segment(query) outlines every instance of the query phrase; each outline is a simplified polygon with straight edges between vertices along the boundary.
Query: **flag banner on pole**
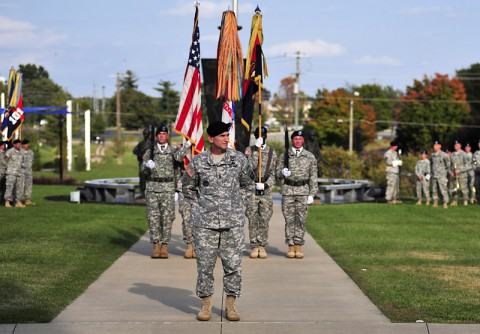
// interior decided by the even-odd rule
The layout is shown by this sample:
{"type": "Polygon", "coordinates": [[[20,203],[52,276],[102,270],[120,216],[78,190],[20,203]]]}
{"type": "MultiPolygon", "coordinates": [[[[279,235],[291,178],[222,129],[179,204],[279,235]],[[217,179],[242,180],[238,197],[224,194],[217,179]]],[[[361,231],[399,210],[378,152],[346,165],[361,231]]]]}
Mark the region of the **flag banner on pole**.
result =
{"type": "Polygon", "coordinates": [[[193,155],[200,153],[204,150],[204,143],[202,119],[201,100],[200,65],[200,34],[198,24],[198,18],[199,10],[197,5],[195,10],[194,25],[187,67],[185,72],[183,88],[176,120],[173,130],[184,137],[184,143],[189,140],[193,145],[193,155]]]}
{"type": "MultiPolygon", "coordinates": [[[[251,34],[249,42],[249,46],[247,52],[247,56],[245,68],[245,78],[243,84],[242,117],[242,124],[246,127],[247,131],[250,131],[252,121],[256,95],[259,90],[259,86],[263,85],[263,75],[262,66],[263,64],[265,77],[267,77],[268,73],[264,56],[262,50],[263,38],[262,17],[257,6],[257,10],[252,19],[251,34]]],[[[261,103],[261,96],[259,96],[259,103],[261,103]]]]}
{"type": "Polygon", "coordinates": [[[7,86],[8,94],[7,98],[8,104],[4,111],[4,118],[1,127],[1,132],[6,131],[6,140],[9,141],[12,137],[15,132],[20,129],[23,123],[24,119],[23,105],[22,94],[22,77],[19,71],[15,72],[12,68],[10,74],[7,86]]]}
{"type": "Polygon", "coordinates": [[[231,101],[224,101],[222,111],[222,122],[227,123],[231,123],[231,127],[229,133],[229,143],[228,147],[232,149],[235,149],[235,107],[233,102],[231,101]]]}

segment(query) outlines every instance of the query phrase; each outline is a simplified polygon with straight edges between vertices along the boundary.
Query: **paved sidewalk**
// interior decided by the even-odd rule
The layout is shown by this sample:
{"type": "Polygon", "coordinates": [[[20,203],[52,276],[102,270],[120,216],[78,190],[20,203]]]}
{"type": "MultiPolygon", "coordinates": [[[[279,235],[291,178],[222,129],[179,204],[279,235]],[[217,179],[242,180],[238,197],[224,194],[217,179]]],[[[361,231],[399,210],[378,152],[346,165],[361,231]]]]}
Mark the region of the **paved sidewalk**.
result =
{"type": "Polygon", "coordinates": [[[285,258],[284,231],[284,222],[280,207],[275,205],[270,230],[270,245],[267,249],[269,256],[266,260],[250,259],[246,249],[243,264],[243,294],[236,304],[241,317],[241,322],[229,322],[223,317],[222,308],[221,264],[217,261],[213,316],[210,322],[198,322],[195,317],[201,306],[201,300],[195,296],[196,265],[194,260],[183,259],[185,246],[181,239],[181,226],[179,214],[175,222],[169,260],[150,259],[151,250],[148,235],[144,236],[79,297],[50,323],[36,324],[0,325],[0,334],[34,334],[172,333],[178,334],[189,333],[203,334],[222,333],[273,333],[277,334],[308,333],[338,334],[351,333],[366,334],[379,333],[437,334],[452,333],[480,333],[480,325],[446,325],[417,323],[405,324],[392,324],[362,292],[310,236],[306,236],[305,259],[289,259],[285,258]]]}

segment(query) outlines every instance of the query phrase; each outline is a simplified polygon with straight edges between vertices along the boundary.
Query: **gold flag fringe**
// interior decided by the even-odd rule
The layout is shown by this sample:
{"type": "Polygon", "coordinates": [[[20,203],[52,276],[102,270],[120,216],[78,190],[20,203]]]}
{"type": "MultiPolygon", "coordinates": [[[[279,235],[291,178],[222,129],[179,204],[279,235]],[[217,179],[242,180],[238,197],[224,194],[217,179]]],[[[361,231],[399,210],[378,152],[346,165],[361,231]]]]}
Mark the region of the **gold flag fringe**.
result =
{"type": "MultiPolygon", "coordinates": [[[[251,32],[248,49],[247,54],[245,73],[245,80],[250,79],[249,75],[251,67],[255,65],[252,64],[251,57],[256,44],[256,40],[258,36],[259,44],[262,45],[263,43],[263,38],[262,15],[259,13],[257,13],[253,16],[252,21],[251,32]]],[[[263,76],[268,78],[268,71],[266,62],[262,49],[263,71],[263,76]]]]}
{"type": "Polygon", "coordinates": [[[222,17],[222,21],[217,53],[217,75],[216,98],[220,99],[222,98],[227,101],[236,101],[240,100],[242,93],[242,82],[244,66],[243,65],[243,54],[238,34],[236,18],[233,11],[224,11],[222,17]]]}

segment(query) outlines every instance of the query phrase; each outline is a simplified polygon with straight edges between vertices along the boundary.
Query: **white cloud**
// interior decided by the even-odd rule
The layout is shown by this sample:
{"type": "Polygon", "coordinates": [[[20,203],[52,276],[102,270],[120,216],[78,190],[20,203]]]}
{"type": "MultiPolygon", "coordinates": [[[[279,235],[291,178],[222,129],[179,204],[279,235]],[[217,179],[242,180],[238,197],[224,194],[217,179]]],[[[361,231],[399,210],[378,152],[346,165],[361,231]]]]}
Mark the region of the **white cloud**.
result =
{"type": "Polygon", "coordinates": [[[375,57],[368,55],[367,55],[355,60],[354,61],[355,64],[366,65],[391,65],[396,66],[401,65],[401,61],[392,57],[385,56],[375,57]]]}
{"type": "Polygon", "coordinates": [[[35,49],[58,44],[66,39],[65,34],[59,34],[49,29],[40,30],[35,26],[29,22],[17,21],[4,16],[0,16],[0,22],[3,22],[0,26],[0,47],[4,49],[22,49],[24,48],[35,49]]]}
{"type": "Polygon", "coordinates": [[[335,44],[329,43],[319,39],[312,41],[305,40],[293,41],[279,44],[266,48],[266,54],[271,56],[275,56],[289,54],[294,54],[300,51],[302,55],[315,56],[337,56],[346,53],[345,47],[339,44],[335,44]]]}
{"type": "MultiPolygon", "coordinates": [[[[231,1],[223,1],[219,2],[207,1],[201,1],[199,6],[200,16],[204,18],[220,18],[222,13],[228,9],[233,10],[231,1]]],[[[184,16],[193,15],[194,1],[187,1],[185,2],[181,2],[178,7],[172,8],[162,12],[161,15],[166,16],[184,16]]],[[[248,3],[244,4],[239,4],[238,11],[239,15],[243,13],[253,13],[256,7],[253,3],[248,3]]]]}
{"type": "Polygon", "coordinates": [[[400,13],[410,15],[420,15],[434,13],[444,13],[448,15],[453,15],[454,12],[452,8],[448,7],[432,6],[428,7],[416,7],[408,8],[404,10],[400,13]]]}

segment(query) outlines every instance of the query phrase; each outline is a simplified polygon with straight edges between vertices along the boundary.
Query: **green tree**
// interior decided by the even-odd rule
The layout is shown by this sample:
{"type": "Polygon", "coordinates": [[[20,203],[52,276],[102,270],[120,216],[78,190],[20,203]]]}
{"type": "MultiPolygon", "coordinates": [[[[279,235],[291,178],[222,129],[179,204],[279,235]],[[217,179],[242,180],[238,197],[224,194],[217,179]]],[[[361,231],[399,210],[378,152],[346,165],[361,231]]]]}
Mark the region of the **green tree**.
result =
{"type": "Polygon", "coordinates": [[[469,127],[461,130],[461,140],[464,142],[468,142],[473,143],[478,141],[479,136],[478,134],[479,130],[478,126],[480,123],[480,63],[473,64],[468,68],[457,71],[457,76],[464,85],[467,97],[467,101],[470,105],[471,111],[469,118],[466,122],[469,127]]]}
{"type": "Polygon", "coordinates": [[[405,148],[419,150],[426,147],[431,147],[434,140],[438,140],[444,143],[448,143],[452,141],[460,126],[468,117],[470,111],[470,107],[466,101],[466,95],[464,86],[458,78],[449,79],[449,75],[442,75],[437,73],[434,78],[428,78],[426,75],[422,81],[415,80],[413,85],[407,87],[407,93],[403,100],[403,104],[401,108],[399,117],[401,124],[397,131],[398,139],[405,148]]]}
{"type": "Polygon", "coordinates": [[[158,102],[158,109],[157,117],[161,123],[169,124],[174,122],[176,118],[178,112],[180,96],[179,92],[173,89],[174,83],[167,81],[162,80],[158,83],[159,87],[153,88],[159,92],[160,92],[161,96],[158,102]]]}

